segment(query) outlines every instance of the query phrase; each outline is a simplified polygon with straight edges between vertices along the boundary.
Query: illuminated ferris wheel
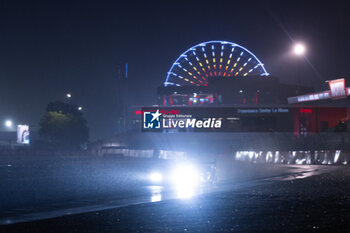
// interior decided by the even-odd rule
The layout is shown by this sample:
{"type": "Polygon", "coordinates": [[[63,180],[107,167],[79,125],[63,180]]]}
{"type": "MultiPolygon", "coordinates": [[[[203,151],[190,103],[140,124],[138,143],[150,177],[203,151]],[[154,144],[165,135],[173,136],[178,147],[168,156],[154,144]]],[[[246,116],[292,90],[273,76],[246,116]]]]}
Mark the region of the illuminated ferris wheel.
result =
{"type": "Polygon", "coordinates": [[[170,69],[167,76],[164,86],[186,86],[190,85],[201,86],[207,86],[209,77],[243,77],[252,75],[257,76],[268,76],[269,74],[264,67],[264,66],[255,55],[245,48],[235,43],[224,41],[209,41],[194,46],[189,49],[179,56],[170,69]]]}

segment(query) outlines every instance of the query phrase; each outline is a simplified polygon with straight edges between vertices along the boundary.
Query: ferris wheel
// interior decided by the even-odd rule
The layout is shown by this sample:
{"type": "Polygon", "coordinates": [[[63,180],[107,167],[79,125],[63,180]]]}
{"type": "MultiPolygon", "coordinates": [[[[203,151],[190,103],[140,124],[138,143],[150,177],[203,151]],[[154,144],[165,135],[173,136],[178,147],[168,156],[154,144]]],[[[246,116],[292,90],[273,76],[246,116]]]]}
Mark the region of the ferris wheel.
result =
{"type": "Polygon", "coordinates": [[[269,74],[264,67],[264,66],[256,56],[244,47],[234,43],[225,41],[210,41],[198,44],[192,47],[180,55],[172,65],[167,75],[166,81],[164,82],[164,86],[207,86],[210,77],[225,77],[229,78],[236,77],[242,77],[254,75],[255,76],[268,76],[269,74]]]}

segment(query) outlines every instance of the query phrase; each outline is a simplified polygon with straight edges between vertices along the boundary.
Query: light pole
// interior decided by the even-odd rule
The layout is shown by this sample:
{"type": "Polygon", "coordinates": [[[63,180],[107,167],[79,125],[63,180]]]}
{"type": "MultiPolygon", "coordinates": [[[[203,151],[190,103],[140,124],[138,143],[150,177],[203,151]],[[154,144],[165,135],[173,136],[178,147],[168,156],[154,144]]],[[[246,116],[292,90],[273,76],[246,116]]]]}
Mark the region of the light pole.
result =
{"type": "MultiPolygon", "coordinates": [[[[299,88],[298,86],[297,92],[298,96],[300,94],[301,84],[301,61],[305,54],[306,50],[306,48],[304,44],[299,42],[299,43],[294,44],[293,51],[294,55],[298,58],[298,68],[297,66],[298,71],[296,72],[298,72],[297,77],[298,75],[298,82],[299,88]]],[[[306,121],[304,113],[299,112],[299,135],[303,135],[306,136],[306,121]]]]}
{"type": "MultiPolygon", "coordinates": [[[[297,57],[299,58],[298,65],[298,85],[301,86],[301,63],[300,58],[301,60],[304,56],[306,51],[306,48],[304,44],[299,42],[295,44],[294,43],[293,50],[293,54],[297,57]]],[[[300,90],[300,87],[299,88],[300,90]]]]}

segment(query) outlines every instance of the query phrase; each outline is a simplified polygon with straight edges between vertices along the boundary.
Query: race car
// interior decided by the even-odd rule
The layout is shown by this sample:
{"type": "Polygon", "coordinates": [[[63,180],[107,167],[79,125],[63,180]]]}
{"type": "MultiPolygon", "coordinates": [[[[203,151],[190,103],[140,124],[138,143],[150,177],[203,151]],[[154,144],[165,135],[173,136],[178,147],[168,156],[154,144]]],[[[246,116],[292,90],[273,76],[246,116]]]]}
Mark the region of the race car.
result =
{"type": "Polygon", "coordinates": [[[168,186],[168,185],[177,187],[179,186],[183,187],[185,186],[192,187],[215,186],[217,182],[216,167],[216,161],[212,162],[196,163],[189,162],[185,162],[177,163],[173,165],[168,168],[161,171],[154,171],[150,173],[149,178],[152,184],[164,185],[168,186]]]}

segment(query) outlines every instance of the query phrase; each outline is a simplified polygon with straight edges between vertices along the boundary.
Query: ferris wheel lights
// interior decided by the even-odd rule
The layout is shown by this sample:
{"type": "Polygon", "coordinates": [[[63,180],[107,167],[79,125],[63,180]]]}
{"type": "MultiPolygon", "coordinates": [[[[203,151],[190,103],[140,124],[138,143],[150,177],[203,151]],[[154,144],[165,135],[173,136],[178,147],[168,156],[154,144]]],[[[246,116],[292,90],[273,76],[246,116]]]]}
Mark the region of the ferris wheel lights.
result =
{"type": "MultiPolygon", "coordinates": [[[[169,80],[170,85],[174,85],[178,84],[189,85],[191,83],[195,85],[204,85],[192,76],[188,73],[194,74],[198,73],[196,66],[199,64],[198,68],[202,69],[200,77],[208,77],[210,67],[214,67],[212,71],[215,75],[216,72],[221,77],[225,70],[227,71],[232,68],[231,61],[236,60],[235,65],[240,67],[243,75],[247,73],[247,75],[252,72],[258,75],[268,75],[264,67],[255,55],[245,48],[237,44],[225,41],[207,41],[190,48],[181,55],[177,59],[170,69],[168,73],[165,86],[169,80]],[[215,49],[220,50],[220,57],[216,60],[215,53],[215,49]],[[204,70],[204,64],[208,65],[208,70],[204,70]],[[211,47],[212,53],[206,54],[211,47]],[[179,78],[180,74],[183,75],[183,79],[179,78]],[[216,61],[218,61],[219,65],[215,66],[216,61]],[[240,60],[246,60],[241,64],[240,60]],[[206,63],[202,63],[204,59],[206,63]]],[[[239,72],[237,69],[236,76],[237,76],[239,72]]],[[[203,81],[208,81],[207,78],[203,81]]]]}

